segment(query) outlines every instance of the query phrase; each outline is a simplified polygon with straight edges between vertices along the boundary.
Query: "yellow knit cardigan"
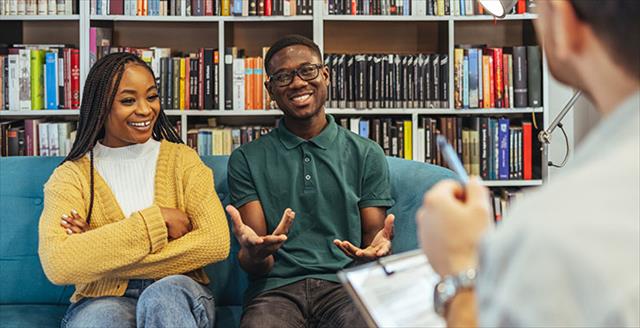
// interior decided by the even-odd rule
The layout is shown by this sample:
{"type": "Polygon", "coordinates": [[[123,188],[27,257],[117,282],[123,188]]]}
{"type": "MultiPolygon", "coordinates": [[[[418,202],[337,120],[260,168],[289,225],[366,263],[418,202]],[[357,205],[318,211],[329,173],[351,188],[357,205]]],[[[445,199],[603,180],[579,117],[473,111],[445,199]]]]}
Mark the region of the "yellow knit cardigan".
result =
{"type": "Polygon", "coordinates": [[[56,169],[44,187],[45,202],[39,225],[39,255],[45,273],[52,282],[59,285],[76,284],[76,290],[71,299],[73,303],[85,297],[114,296],[124,295],[129,279],[159,279],[169,275],[186,274],[204,285],[210,281],[202,268],[207,264],[228,258],[230,244],[230,236],[224,211],[215,191],[212,171],[201,161],[195,151],[184,145],[162,141],[156,167],[154,205],[125,217],[109,187],[95,169],[94,182],[95,187],[93,211],[89,231],[79,234],[68,235],[60,225],[62,214],[69,214],[73,208],[86,220],[90,198],[90,162],[86,156],[76,161],[65,163],[56,169]],[[175,208],[185,212],[191,220],[194,229],[179,239],[170,241],[160,207],[175,208]]]}

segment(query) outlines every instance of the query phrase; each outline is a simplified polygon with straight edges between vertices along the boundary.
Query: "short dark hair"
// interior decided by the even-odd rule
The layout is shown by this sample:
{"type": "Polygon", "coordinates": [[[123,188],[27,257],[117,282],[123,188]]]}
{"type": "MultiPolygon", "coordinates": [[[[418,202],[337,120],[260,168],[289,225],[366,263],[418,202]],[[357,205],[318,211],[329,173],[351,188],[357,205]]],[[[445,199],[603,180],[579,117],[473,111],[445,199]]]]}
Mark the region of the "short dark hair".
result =
{"type": "Polygon", "coordinates": [[[264,60],[264,64],[267,75],[271,74],[271,67],[270,62],[273,56],[279,51],[287,47],[297,45],[301,45],[305,46],[309,48],[322,60],[322,54],[317,44],[310,39],[304,36],[295,34],[291,34],[284,37],[276,41],[270,48],[266,54],[264,60]]]}
{"type": "Polygon", "coordinates": [[[640,32],[640,1],[636,0],[609,0],[605,1],[587,0],[570,0],[573,6],[577,16],[580,20],[591,26],[598,37],[607,47],[609,53],[624,69],[629,70],[632,75],[637,79],[640,75],[640,38],[637,37],[640,32]]]}

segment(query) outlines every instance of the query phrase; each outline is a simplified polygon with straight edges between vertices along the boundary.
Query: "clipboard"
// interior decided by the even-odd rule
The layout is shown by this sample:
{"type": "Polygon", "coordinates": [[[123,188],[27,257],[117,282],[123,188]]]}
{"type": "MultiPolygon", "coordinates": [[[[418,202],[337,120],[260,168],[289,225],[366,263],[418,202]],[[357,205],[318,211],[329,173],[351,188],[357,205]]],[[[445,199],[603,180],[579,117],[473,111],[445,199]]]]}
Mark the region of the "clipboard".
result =
{"type": "Polygon", "coordinates": [[[440,278],[433,270],[422,250],[415,250],[385,257],[374,262],[355,267],[338,272],[338,277],[356,304],[369,327],[446,327],[446,322],[435,311],[433,303],[433,291],[440,278]]]}

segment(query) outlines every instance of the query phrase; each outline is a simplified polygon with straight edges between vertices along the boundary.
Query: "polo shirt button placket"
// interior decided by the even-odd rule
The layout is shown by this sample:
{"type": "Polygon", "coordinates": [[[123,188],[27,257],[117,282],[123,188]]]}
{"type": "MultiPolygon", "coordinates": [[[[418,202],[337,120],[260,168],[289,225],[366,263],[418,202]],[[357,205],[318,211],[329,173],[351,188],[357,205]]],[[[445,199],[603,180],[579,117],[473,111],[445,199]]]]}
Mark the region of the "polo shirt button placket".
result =
{"type": "Polygon", "coordinates": [[[308,182],[311,178],[311,176],[310,175],[306,175],[305,178],[308,182]]]}

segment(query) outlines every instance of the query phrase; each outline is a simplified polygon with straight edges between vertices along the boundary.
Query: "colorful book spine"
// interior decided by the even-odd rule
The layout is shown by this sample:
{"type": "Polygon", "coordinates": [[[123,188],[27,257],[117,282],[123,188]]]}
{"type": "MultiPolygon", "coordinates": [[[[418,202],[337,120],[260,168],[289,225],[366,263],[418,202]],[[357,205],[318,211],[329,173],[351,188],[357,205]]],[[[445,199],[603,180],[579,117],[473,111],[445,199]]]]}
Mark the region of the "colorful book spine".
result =
{"type": "Polygon", "coordinates": [[[499,154],[498,179],[503,180],[509,179],[510,175],[510,138],[509,119],[503,118],[498,119],[498,127],[499,131],[498,134],[499,154]]]}

